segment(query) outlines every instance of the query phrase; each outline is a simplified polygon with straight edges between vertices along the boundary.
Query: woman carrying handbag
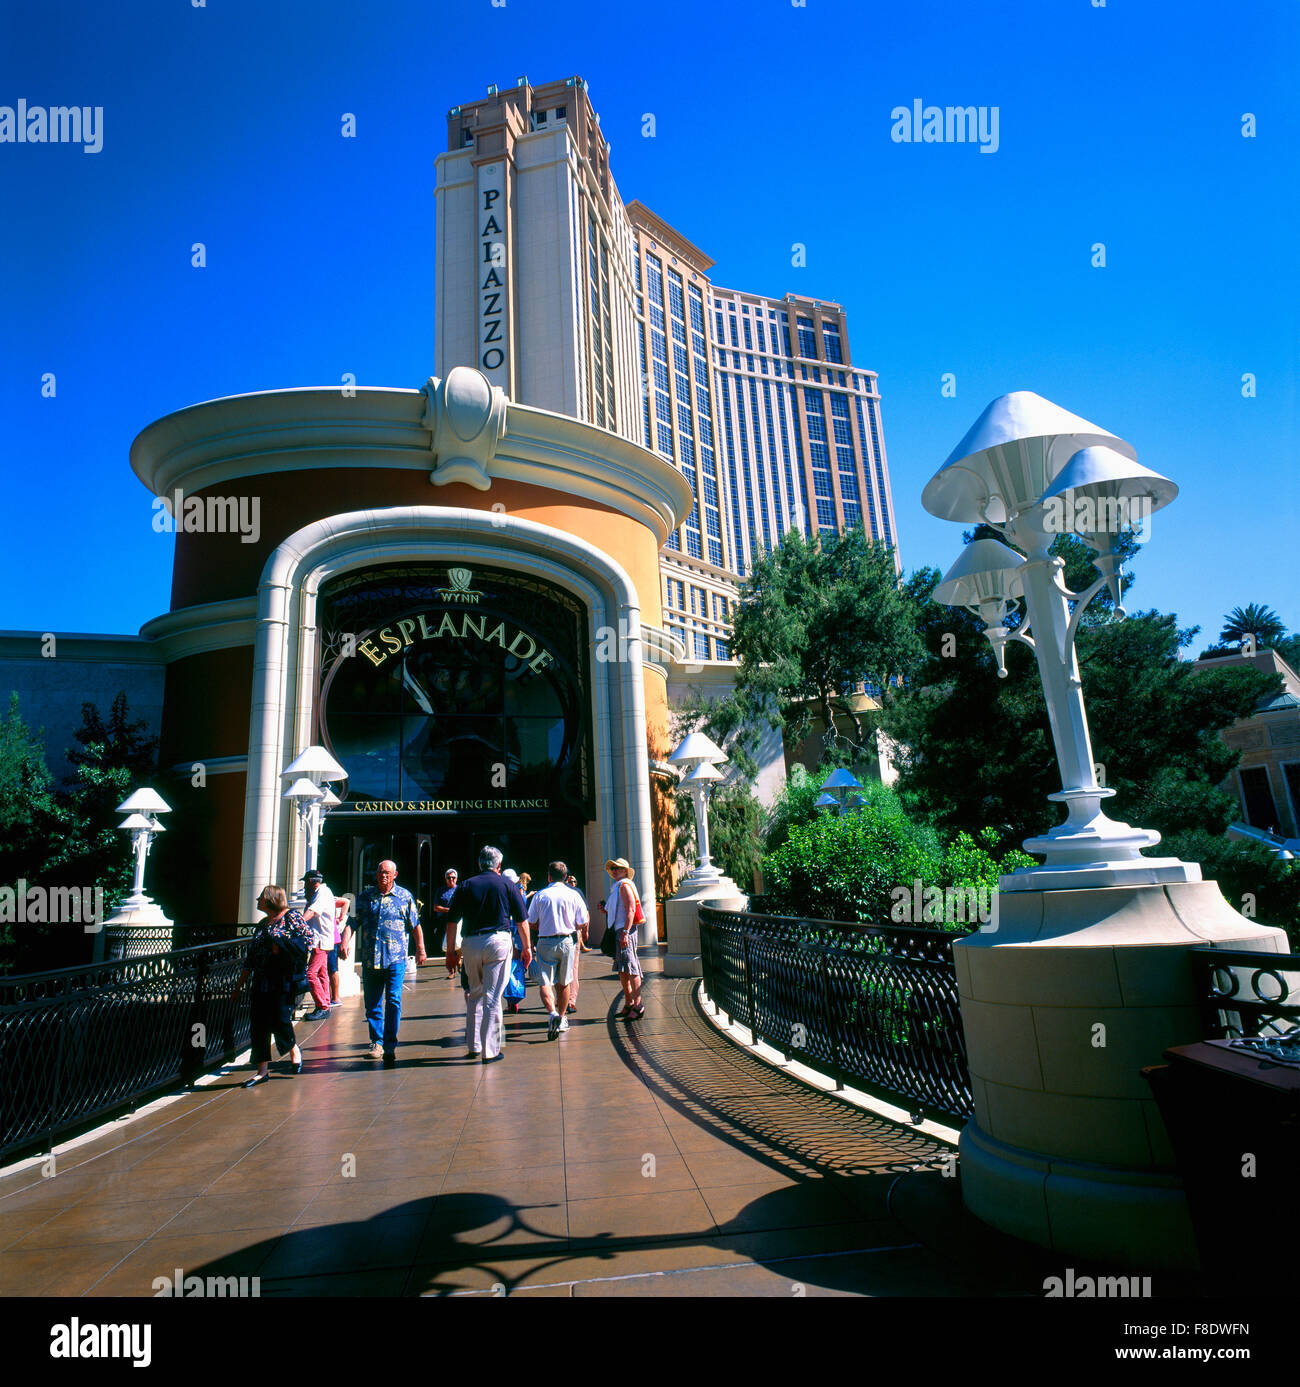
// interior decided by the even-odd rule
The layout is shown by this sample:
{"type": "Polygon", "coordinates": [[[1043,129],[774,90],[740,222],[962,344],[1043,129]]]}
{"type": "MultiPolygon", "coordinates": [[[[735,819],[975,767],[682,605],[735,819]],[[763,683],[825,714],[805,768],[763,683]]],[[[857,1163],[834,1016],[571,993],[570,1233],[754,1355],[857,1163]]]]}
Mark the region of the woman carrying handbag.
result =
{"type": "Polygon", "coordinates": [[[636,1020],[645,1014],[641,1001],[642,971],[637,954],[638,932],[637,927],[645,919],[638,892],[632,881],[634,870],[624,858],[607,860],[606,871],[612,876],[613,884],[609,895],[601,907],[606,915],[606,930],[613,933],[615,938],[614,967],[619,973],[625,1000],[624,1008],[617,1016],[619,1020],[636,1020]]]}

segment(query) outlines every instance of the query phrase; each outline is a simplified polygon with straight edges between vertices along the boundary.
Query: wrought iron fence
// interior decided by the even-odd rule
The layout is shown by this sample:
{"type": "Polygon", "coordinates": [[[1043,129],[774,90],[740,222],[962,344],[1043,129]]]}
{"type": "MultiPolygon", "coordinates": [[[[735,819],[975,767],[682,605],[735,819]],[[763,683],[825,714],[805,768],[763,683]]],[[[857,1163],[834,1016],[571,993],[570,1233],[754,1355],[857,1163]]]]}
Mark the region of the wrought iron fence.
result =
{"type": "Polygon", "coordinates": [[[5,1078],[0,1134],[0,1160],[40,1150],[99,1119],[124,1111],[231,1058],[249,1043],[249,995],[232,996],[248,949],[244,939],[231,939],[232,927],[219,927],[227,940],[90,966],[0,978],[0,1072],[5,1078]]]}
{"type": "Polygon", "coordinates": [[[934,930],[868,926],[721,910],[705,906],[700,911],[702,970],[708,996],[731,1018],[748,1028],[754,1037],[842,1083],[864,1084],[901,1105],[962,1124],[972,1115],[972,1097],[951,944],[959,936],[934,930]]]}
{"type": "Polygon", "coordinates": [[[1293,1034],[1300,1025],[1300,955],[1234,951],[1202,946],[1189,950],[1207,1039],[1278,1038],[1293,1034]]]}
{"type": "Polygon", "coordinates": [[[173,924],[164,926],[105,926],[105,961],[137,958],[195,946],[251,936],[256,927],[252,925],[186,925],[173,924]]]}

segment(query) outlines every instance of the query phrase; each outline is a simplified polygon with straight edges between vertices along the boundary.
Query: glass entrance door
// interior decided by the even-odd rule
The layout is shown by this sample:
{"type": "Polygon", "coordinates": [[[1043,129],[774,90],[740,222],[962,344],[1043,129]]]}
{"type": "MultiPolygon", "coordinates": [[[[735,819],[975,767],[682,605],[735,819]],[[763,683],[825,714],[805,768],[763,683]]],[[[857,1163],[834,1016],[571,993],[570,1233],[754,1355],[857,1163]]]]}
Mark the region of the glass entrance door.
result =
{"type": "Polygon", "coordinates": [[[355,895],[374,882],[378,862],[392,859],[398,870],[397,882],[411,891],[419,903],[427,950],[432,954],[442,947],[441,935],[430,929],[431,907],[443,887],[445,870],[454,868],[462,881],[478,872],[478,853],[485,844],[498,847],[504,855],[503,866],[531,874],[533,891],[545,884],[548,862],[562,859],[582,882],[585,878],[582,822],[555,816],[523,815],[477,818],[409,815],[332,816],[321,839],[320,864],[330,888],[338,894],[351,891],[355,895]]]}

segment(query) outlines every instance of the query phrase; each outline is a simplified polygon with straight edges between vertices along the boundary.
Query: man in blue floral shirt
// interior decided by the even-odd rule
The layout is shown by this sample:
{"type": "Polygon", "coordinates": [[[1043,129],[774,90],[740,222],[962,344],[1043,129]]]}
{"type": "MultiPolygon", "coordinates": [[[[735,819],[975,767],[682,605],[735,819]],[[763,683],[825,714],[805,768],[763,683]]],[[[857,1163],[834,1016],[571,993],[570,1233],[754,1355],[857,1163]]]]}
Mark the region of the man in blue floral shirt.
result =
{"type": "MultiPolygon", "coordinates": [[[[397,869],[393,861],[381,861],[376,871],[376,886],[367,887],[355,905],[358,945],[356,956],[362,965],[362,988],[370,1041],[368,1056],[382,1059],[386,1068],[394,1066],[407,957],[407,931],[412,935],[417,966],[427,959],[416,903],[410,892],[396,884],[397,869]]],[[[343,930],[345,945],[353,933],[350,925],[343,930]]]]}

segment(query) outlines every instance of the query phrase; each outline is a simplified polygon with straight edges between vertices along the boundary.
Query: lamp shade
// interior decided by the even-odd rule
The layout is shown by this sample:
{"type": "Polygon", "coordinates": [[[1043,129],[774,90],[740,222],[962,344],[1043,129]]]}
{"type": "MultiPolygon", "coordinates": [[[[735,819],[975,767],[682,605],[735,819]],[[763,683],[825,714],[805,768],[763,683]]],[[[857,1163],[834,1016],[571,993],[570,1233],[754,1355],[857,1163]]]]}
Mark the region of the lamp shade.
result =
{"type": "Polygon", "coordinates": [[[1023,595],[1023,583],[1018,571],[1026,563],[1023,557],[996,539],[986,538],[969,543],[933,591],[933,599],[943,604],[964,607],[990,602],[998,603],[1016,599],[1023,595]]]}
{"type": "Polygon", "coordinates": [[[823,783],[821,787],[824,791],[861,789],[862,785],[847,769],[839,768],[832,772],[823,783]]]}
{"type": "Polygon", "coordinates": [[[324,798],[324,792],[310,780],[303,777],[294,782],[283,794],[283,798],[295,801],[312,801],[324,798]]]}
{"type": "Polygon", "coordinates": [[[1050,529],[1074,533],[1086,538],[1099,534],[1116,535],[1124,530],[1139,528],[1145,516],[1168,505],[1179,494],[1177,484],[1110,447],[1098,445],[1080,449],[1066,463],[1041,498],[1048,512],[1050,529]]]}
{"type": "Polygon", "coordinates": [[[684,764],[707,761],[721,763],[728,760],[725,752],[703,733],[697,731],[689,734],[669,756],[669,762],[673,764],[684,764]]]}
{"type": "Polygon", "coordinates": [[[144,814],[166,813],[171,812],[171,807],[151,788],[141,788],[133,793],[116,808],[115,812],[129,814],[137,813],[144,814]]]}
{"type": "Polygon", "coordinates": [[[142,829],[152,830],[154,826],[153,822],[141,813],[137,812],[129,814],[118,827],[121,831],[134,831],[142,829]]]}
{"type": "Polygon", "coordinates": [[[331,808],[343,803],[340,797],[331,790],[326,790],[321,798],[321,802],[324,807],[331,808]]]}
{"type": "Polygon", "coordinates": [[[1075,452],[1093,445],[1105,445],[1133,459],[1137,453],[1129,443],[1030,391],[1015,391],[993,400],[922,492],[922,505],[933,515],[961,523],[989,522],[1002,525],[1035,503],[1075,452]]]}
{"type": "Polygon", "coordinates": [[[815,807],[822,808],[831,808],[838,807],[838,802],[831,794],[822,794],[815,802],[815,807]]]}
{"type": "Polygon", "coordinates": [[[700,762],[689,773],[682,777],[678,788],[688,787],[703,783],[707,784],[721,781],[725,778],[710,762],[700,762]]]}
{"type": "Polygon", "coordinates": [[[318,776],[327,780],[342,780],[347,778],[347,772],[330,754],[324,747],[317,745],[307,747],[282,773],[282,777],[295,776],[303,777],[318,776]]]}

